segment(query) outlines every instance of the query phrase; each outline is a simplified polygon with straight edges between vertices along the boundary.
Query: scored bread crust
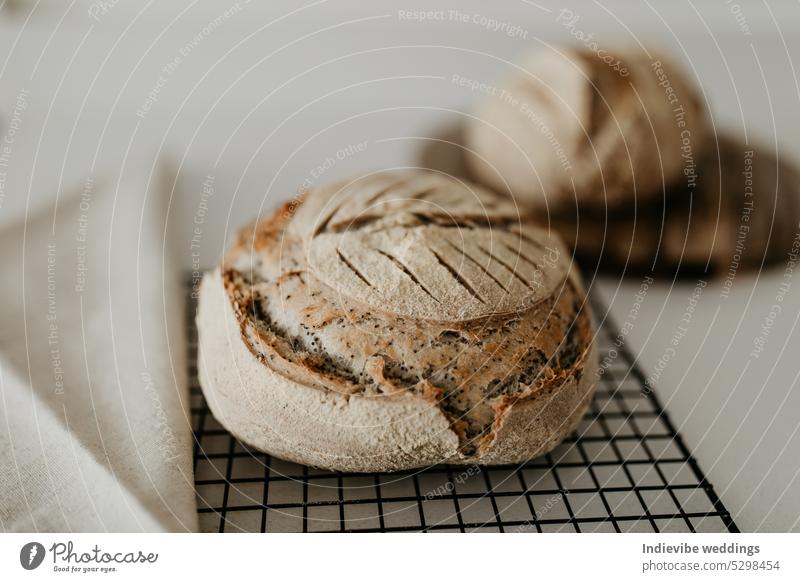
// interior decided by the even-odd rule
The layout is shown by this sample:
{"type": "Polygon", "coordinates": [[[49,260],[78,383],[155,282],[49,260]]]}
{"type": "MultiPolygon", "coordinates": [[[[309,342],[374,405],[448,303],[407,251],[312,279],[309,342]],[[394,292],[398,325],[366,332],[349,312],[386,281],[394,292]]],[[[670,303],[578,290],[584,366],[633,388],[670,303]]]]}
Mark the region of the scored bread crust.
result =
{"type": "MultiPolygon", "coordinates": [[[[524,292],[509,281],[522,281],[509,270],[507,279],[500,278],[502,256],[487,254],[482,279],[470,270],[448,272],[450,287],[461,286],[472,291],[474,301],[455,311],[440,303],[447,286],[436,286],[444,271],[421,272],[408,257],[420,255],[419,240],[434,246],[452,233],[418,205],[420,192],[464,233],[464,257],[469,257],[474,232],[493,226],[501,238],[513,232],[531,241],[522,256],[535,261],[537,245],[560,250],[560,242],[538,229],[508,220],[502,200],[482,190],[438,177],[381,173],[376,177],[313,192],[298,204],[286,205],[267,218],[245,229],[219,268],[203,277],[197,321],[199,332],[198,365],[201,384],[212,412],[220,423],[246,444],[284,459],[325,468],[359,472],[401,470],[443,462],[493,464],[521,462],[551,450],[576,426],[586,411],[596,380],[597,355],[580,281],[563,255],[547,264],[552,273],[533,279],[524,292]],[[428,291],[435,300],[421,306],[391,299],[368,266],[380,249],[374,236],[400,228],[408,231],[406,255],[392,248],[399,273],[428,291]],[[323,237],[331,244],[353,251],[342,264],[353,268],[348,274],[330,268],[330,255],[322,265],[314,263],[313,246],[323,237]],[[462,206],[472,194],[482,206],[499,207],[482,225],[480,217],[462,206]],[[316,205],[341,195],[346,203],[335,208],[357,210],[336,226],[335,210],[316,205]],[[515,290],[516,300],[488,302],[485,298],[502,289],[515,290]],[[379,212],[359,201],[383,198],[388,207],[379,212]],[[420,185],[433,182],[434,194],[420,185]]],[[[441,257],[447,267],[453,257],[441,257]]],[[[386,284],[396,286],[397,275],[386,284]]]]}

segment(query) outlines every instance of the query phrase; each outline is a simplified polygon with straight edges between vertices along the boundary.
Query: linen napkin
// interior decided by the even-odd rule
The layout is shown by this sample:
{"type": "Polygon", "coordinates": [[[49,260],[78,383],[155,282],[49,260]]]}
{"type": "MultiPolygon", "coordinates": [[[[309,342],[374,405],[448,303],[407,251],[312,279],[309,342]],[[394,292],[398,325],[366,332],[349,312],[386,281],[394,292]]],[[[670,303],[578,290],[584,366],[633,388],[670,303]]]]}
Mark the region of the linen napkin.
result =
{"type": "Polygon", "coordinates": [[[0,231],[0,530],[12,531],[193,531],[197,526],[191,454],[192,446],[185,375],[182,276],[170,257],[169,238],[165,228],[171,182],[165,187],[166,172],[162,169],[128,169],[109,179],[90,176],[70,193],[60,193],[57,202],[28,213],[22,221],[0,231]]]}

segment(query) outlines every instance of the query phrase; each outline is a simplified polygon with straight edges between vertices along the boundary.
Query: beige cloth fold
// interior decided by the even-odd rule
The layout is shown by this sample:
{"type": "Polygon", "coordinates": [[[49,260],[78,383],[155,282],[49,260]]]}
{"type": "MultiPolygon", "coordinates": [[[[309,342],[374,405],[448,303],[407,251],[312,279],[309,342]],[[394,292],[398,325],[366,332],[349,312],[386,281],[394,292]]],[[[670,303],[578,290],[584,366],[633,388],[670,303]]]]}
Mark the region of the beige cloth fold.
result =
{"type": "Polygon", "coordinates": [[[89,179],[70,194],[61,194],[59,202],[28,215],[24,221],[0,231],[0,529],[8,531],[180,531],[197,529],[191,453],[192,447],[185,374],[184,313],[181,274],[169,258],[165,229],[168,190],[164,188],[164,171],[127,170],[111,180],[89,179]]]}

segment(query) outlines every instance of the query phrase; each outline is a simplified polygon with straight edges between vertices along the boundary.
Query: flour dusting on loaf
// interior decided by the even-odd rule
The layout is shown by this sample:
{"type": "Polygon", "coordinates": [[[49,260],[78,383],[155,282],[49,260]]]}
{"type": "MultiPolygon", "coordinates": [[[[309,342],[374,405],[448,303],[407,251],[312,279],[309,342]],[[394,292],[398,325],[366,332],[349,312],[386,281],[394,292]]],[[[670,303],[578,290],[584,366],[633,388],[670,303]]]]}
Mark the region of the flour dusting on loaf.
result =
{"type": "Polygon", "coordinates": [[[596,361],[591,320],[581,283],[559,238],[520,219],[514,203],[485,189],[436,173],[409,170],[377,173],[311,190],[299,203],[289,204],[244,229],[218,269],[204,278],[198,315],[201,381],[211,409],[223,425],[248,444],[282,458],[327,468],[360,471],[397,470],[437,463],[517,463],[552,449],[573,429],[585,411],[596,380],[596,361]]]}

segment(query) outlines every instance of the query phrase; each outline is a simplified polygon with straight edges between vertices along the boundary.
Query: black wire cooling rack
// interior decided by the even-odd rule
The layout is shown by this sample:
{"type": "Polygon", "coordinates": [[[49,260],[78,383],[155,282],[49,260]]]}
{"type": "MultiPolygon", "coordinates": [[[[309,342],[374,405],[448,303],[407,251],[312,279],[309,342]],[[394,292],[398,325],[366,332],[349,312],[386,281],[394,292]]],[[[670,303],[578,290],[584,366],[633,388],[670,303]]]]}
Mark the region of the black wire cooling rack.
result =
{"type": "MultiPolygon", "coordinates": [[[[194,459],[196,491],[201,532],[390,532],[394,531],[589,532],[739,532],[737,527],[651,390],[645,390],[644,376],[626,348],[612,347],[618,331],[607,318],[599,334],[601,358],[607,361],[589,411],[576,432],[554,451],[520,466],[436,466],[423,470],[381,474],[333,472],[290,463],[253,450],[240,443],[218,423],[208,409],[197,380],[195,306],[191,296],[186,306],[192,419],[195,440],[194,459]]],[[[595,315],[607,312],[596,298],[592,298],[595,315]]]]}

